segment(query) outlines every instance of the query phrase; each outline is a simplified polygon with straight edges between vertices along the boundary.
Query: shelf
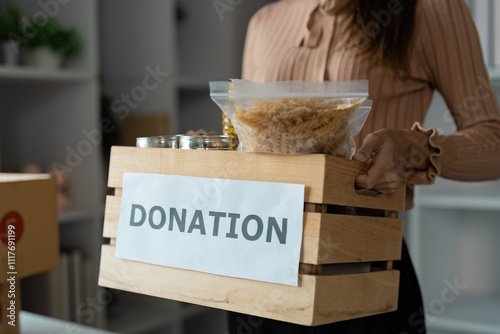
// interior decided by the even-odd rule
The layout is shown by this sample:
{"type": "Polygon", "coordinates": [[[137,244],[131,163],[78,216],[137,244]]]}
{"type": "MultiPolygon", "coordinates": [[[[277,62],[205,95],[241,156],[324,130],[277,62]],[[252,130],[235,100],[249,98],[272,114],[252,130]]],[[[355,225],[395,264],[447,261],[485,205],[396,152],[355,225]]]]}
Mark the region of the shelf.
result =
{"type": "Polygon", "coordinates": [[[480,296],[472,296],[462,295],[457,297],[456,301],[449,304],[445,304],[446,307],[441,315],[435,317],[431,314],[426,315],[426,323],[428,328],[434,330],[450,331],[454,333],[475,334],[496,334],[500,333],[500,297],[480,296]]]}
{"type": "Polygon", "coordinates": [[[461,209],[483,210],[500,211],[500,184],[498,181],[480,182],[461,182],[442,179],[438,179],[435,184],[430,187],[422,186],[418,188],[418,195],[415,200],[416,204],[421,207],[432,208],[461,209]]]}
{"type": "Polygon", "coordinates": [[[28,80],[35,81],[62,82],[80,82],[89,80],[93,77],[89,73],[81,71],[71,70],[47,70],[24,66],[9,67],[4,65],[0,65],[0,82],[6,82],[10,83],[14,80],[24,81],[28,80]]]}
{"type": "Polygon", "coordinates": [[[209,309],[205,307],[194,305],[137,294],[121,291],[116,304],[108,306],[108,320],[107,329],[114,332],[125,334],[129,334],[142,333],[159,329],[171,325],[175,324],[204,313],[209,309]]]}

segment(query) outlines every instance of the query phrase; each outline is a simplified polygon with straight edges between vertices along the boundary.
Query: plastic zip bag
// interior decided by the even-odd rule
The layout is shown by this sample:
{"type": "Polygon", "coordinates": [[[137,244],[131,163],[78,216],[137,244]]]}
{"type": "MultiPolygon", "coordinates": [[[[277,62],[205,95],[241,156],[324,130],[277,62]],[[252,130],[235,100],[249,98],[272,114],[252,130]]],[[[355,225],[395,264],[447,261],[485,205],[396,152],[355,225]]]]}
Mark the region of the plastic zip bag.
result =
{"type": "Polygon", "coordinates": [[[368,80],[329,82],[286,81],[259,83],[243,80],[232,79],[231,81],[220,81],[210,82],[210,96],[231,120],[239,139],[238,150],[260,152],[285,153],[322,153],[351,158],[355,151],[354,138],[362,128],[371,109],[371,102],[368,98],[368,80]]]}

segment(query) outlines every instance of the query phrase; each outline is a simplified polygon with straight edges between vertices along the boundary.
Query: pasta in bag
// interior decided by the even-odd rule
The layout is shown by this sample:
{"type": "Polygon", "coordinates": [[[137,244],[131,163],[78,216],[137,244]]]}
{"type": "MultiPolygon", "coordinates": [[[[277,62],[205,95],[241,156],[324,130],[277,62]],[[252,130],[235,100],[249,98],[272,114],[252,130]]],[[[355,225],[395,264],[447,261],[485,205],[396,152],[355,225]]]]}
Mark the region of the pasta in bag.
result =
{"type": "Polygon", "coordinates": [[[234,79],[230,81],[210,82],[210,96],[230,119],[238,135],[239,141],[238,150],[260,152],[285,153],[322,153],[351,158],[355,150],[354,138],[360,131],[371,109],[371,102],[368,98],[368,80],[338,82],[328,81],[322,82],[288,81],[261,83],[234,79]]]}

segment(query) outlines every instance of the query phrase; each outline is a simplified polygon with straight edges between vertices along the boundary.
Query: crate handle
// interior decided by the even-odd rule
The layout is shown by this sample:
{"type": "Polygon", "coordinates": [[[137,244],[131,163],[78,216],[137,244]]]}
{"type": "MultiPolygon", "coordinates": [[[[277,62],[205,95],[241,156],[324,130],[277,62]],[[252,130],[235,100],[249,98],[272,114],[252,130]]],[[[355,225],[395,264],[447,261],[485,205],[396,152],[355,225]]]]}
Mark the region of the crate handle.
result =
{"type": "Polygon", "coordinates": [[[371,197],[375,197],[380,194],[380,193],[374,190],[370,189],[359,189],[355,188],[355,191],[357,195],[367,196],[371,197]]]}
{"type": "MultiPolygon", "coordinates": [[[[355,183],[355,179],[353,182],[353,187],[357,195],[372,197],[376,197],[382,193],[380,193],[371,189],[358,188],[355,183]]],[[[356,176],[367,172],[371,166],[371,163],[368,163],[358,162],[359,169],[357,174],[356,176]]]]}

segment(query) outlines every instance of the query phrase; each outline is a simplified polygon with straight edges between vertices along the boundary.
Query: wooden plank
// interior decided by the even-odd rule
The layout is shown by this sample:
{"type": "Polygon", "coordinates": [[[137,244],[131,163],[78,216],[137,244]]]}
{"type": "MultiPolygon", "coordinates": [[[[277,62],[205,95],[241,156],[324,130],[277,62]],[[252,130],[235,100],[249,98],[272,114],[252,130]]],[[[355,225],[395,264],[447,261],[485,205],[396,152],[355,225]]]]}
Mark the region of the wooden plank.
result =
{"type": "Polygon", "coordinates": [[[107,238],[116,239],[117,232],[118,228],[118,221],[106,221],[105,219],[104,223],[103,232],[103,237],[107,238]]]}
{"type": "Polygon", "coordinates": [[[357,192],[354,185],[354,181],[356,176],[367,171],[370,165],[364,164],[360,164],[350,160],[326,156],[326,164],[324,178],[325,178],[324,189],[324,195],[325,201],[322,203],[362,207],[386,210],[400,211],[404,211],[405,207],[405,200],[406,186],[404,182],[396,193],[389,194],[379,194],[375,196],[373,191],[366,192],[366,191],[357,192]],[[334,204],[330,199],[336,199],[334,204]]]}
{"type": "Polygon", "coordinates": [[[295,287],[216,275],[199,272],[166,267],[114,258],[114,247],[103,245],[102,250],[99,280],[99,285],[106,287],[191,303],[228,310],[234,310],[242,313],[270,317],[277,317],[281,320],[287,320],[284,308],[296,313],[296,321],[300,323],[310,323],[312,320],[314,288],[314,277],[306,275],[300,276],[301,290],[295,287]]]}
{"type": "Polygon", "coordinates": [[[342,215],[311,213],[306,213],[301,256],[301,262],[315,264],[363,262],[399,260],[401,256],[403,225],[402,219],[342,215]]]}
{"type": "Polygon", "coordinates": [[[199,272],[166,267],[114,258],[114,247],[103,245],[99,281],[99,285],[106,287],[227,310],[305,325],[317,325],[350,319],[394,310],[397,297],[399,272],[395,271],[376,272],[363,274],[337,275],[327,276],[299,275],[299,286],[295,287],[216,275],[199,272]]]}
{"type": "Polygon", "coordinates": [[[330,322],[330,319],[342,319],[347,320],[349,316],[355,315],[359,317],[396,311],[398,305],[399,271],[393,270],[388,271],[382,271],[365,274],[322,276],[316,276],[316,286],[315,309],[313,321],[313,325],[318,325],[330,322]],[[342,277],[340,278],[350,277],[351,281],[343,279],[337,280],[332,280],[332,278],[342,277]],[[336,301],[345,301],[345,303],[340,303],[336,301]]]}
{"type": "MultiPolygon", "coordinates": [[[[402,219],[379,217],[372,217],[326,214],[307,212],[304,215],[304,226],[300,260],[302,263],[317,264],[379,261],[400,259],[402,243],[402,219]]],[[[120,204],[121,198],[116,196],[107,196],[106,200],[105,221],[102,235],[107,238],[116,238],[118,226],[120,204]]]]}
{"type": "Polygon", "coordinates": [[[122,188],[122,176],[124,172],[153,173],[241,180],[296,183],[306,185],[305,196],[315,198],[321,204],[323,179],[317,175],[322,175],[324,171],[324,155],[288,155],[289,159],[284,155],[265,154],[231,151],[201,150],[189,150],[158,148],[150,148],[120,147],[114,146],[111,151],[111,158],[108,182],[108,187],[117,188],[122,188]],[[291,172],[283,173],[284,169],[291,172]]]}
{"type": "Polygon", "coordinates": [[[119,212],[121,204],[121,197],[108,195],[106,198],[106,202],[104,218],[103,237],[108,238],[116,238],[118,226],[119,216],[119,212]]]}
{"type": "Polygon", "coordinates": [[[305,202],[342,205],[400,211],[404,210],[404,200],[405,186],[401,187],[399,191],[393,194],[379,194],[375,196],[366,196],[357,193],[354,187],[354,182],[356,175],[366,172],[369,166],[361,163],[320,154],[298,154],[294,155],[208,150],[188,150],[157,148],[112,147],[108,186],[112,188],[121,188],[123,172],[152,173],[242,180],[293,183],[305,185],[305,202]]]}

